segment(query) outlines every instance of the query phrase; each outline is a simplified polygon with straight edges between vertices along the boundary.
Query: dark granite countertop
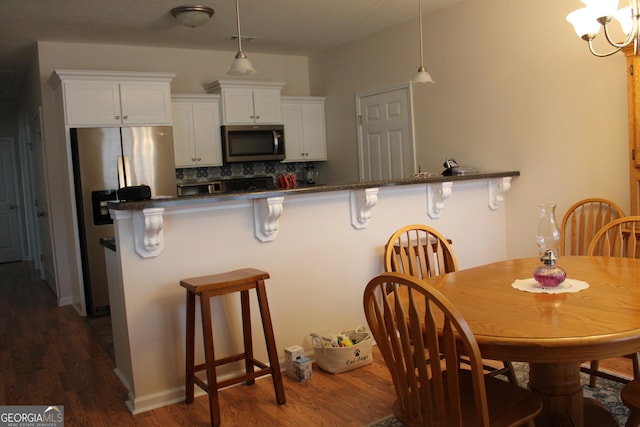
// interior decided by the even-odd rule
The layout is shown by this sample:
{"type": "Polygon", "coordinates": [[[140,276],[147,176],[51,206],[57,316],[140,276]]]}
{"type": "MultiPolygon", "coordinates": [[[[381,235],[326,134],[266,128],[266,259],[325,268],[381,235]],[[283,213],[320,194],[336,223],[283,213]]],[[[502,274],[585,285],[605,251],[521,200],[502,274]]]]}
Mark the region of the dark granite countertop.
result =
{"type": "Polygon", "coordinates": [[[477,173],[464,175],[448,176],[437,175],[426,178],[413,178],[398,180],[374,181],[346,184],[312,185],[304,186],[294,189],[280,189],[251,192],[219,193],[168,198],[161,198],[143,201],[122,201],[108,202],[108,208],[118,210],[141,210],[149,208],[181,206],[229,201],[248,200],[270,197],[338,191],[422,184],[476,180],[520,176],[520,171],[480,171],[477,173]]]}

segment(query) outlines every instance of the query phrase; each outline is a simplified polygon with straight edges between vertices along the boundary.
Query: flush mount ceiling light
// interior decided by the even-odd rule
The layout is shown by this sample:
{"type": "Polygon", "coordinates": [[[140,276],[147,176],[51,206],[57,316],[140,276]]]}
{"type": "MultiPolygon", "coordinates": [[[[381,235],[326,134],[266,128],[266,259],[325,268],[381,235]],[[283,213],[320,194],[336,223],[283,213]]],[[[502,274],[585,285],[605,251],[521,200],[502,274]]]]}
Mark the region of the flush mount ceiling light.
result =
{"type": "Polygon", "coordinates": [[[420,40],[419,38],[420,54],[420,65],[417,73],[412,82],[415,83],[435,83],[424,66],[423,51],[423,37],[422,14],[422,0],[418,0],[419,6],[419,32],[420,40]]]}
{"type": "Polygon", "coordinates": [[[211,7],[197,5],[195,6],[180,6],[172,9],[171,13],[176,19],[176,20],[182,24],[193,28],[198,27],[206,23],[212,16],[215,12],[211,7]]]}
{"type": "Polygon", "coordinates": [[[638,8],[639,4],[639,0],[629,0],[629,6],[622,8],[618,10],[618,0],[581,0],[587,6],[574,11],[568,15],[566,19],[573,25],[576,32],[579,37],[588,42],[589,49],[594,56],[603,57],[609,56],[619,51],[633,42],[634,48],[634,55],[638,55],[640,39],[640,26],[639,24],[640,16],[638,8]],[[614,48],[611,52],[603,53],[597,52],[593,46],[592,41],[600,31],[602,27],[607,42],[614,48]],[[623,33],[625,34],[625,40],[619,43],[611,40],[609,24],[614,17],[619,23],[623,33]]]}
{"type": "Polygon", "coordinates": [[[248,59],[242,50],[242,38],[240,28],[239,1],[236,0],[236,7],[237,29],[238,50],[229,70],[226,74],[233,75],[238,75],[253,74],[257,73],[248,59]]]}

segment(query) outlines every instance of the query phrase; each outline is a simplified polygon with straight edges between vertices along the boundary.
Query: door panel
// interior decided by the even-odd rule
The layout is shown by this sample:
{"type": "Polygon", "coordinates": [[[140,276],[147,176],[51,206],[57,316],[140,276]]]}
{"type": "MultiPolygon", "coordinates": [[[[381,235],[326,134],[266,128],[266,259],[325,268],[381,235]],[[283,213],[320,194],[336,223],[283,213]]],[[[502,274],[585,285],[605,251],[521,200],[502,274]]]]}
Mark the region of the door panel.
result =
{"type": "Polygon", "coordinates": [[[122,128],[122,139],[123,155],[129,170],[127,181],[127,186],[147,185],[151,187],[152,197],[163,196],[176,196],[177,192],[175,172],[175,162],[173,144],[173,135],[172,128],[168,126],[155,126],[153,127],[140,127],[122,128]]]}
{"type": "Polygon", "coordinates": [[[364,181],[398,179],[408,178],[415,170],[415,159],[413,137],[411,99],[409,85],[398,88],[394,88],[357,96],[357,108],[359,119],[359,133],[360,179],[364,181]]]}
{"type": "Polygon", "coordinates": [[[16,199],[15,176],[17,176],[15,168],[16,163],[14,146],[12,138],[0,138],[0,175],[1,179],[0,186],[0,262],[11,262],[21,260],[21,228],[18,214],[19,210],[18,204],[16,199]]]}

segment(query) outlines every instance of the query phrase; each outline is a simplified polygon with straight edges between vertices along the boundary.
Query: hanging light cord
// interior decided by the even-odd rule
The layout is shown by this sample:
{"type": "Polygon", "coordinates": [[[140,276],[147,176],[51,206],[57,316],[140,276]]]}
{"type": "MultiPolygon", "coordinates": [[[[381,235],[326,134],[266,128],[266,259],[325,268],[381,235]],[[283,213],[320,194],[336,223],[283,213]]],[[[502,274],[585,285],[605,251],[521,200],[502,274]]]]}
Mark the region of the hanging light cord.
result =
{"type": "Polygon", "coordinates": [[[423,33],[422,12],[422,0],[419,0],[419,27],[420,37],[419,41],[420,53],[420,70],[424,69],[423,38],[423,33]]]}
{"type": "Polygon", "coordinates": [[[238,45],[239,53],[242,53],[241,34],[240,29],[239,4],[239,0],[236,0],[236,11],[237,23],[238,41],[238,45]]]}

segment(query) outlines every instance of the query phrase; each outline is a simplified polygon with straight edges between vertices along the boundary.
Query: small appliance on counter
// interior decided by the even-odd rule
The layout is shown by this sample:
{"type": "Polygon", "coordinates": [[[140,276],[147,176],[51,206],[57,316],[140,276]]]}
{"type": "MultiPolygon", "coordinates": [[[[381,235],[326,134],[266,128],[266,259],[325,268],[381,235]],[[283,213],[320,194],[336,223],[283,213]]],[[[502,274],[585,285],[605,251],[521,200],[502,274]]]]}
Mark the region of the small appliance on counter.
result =
{"type": "Polygon", "coordinates": [[[318,176],[319,174],[314,165],[310,163],[310,164],[306,165],[304,169],[305,169],[304,176],[305,178],[304,183],[307,185],[313,185],[317,184],[318,180],[318,176]]]}
{"type": "Polygon", "coordinates": [[[238,192],[249,192],[271,190],[276,188],[272,177],[268,176],[263,176],[259,177],[240,178],[220,180],[221,188],[223,193],[238,192]]]}
{"type": "Polygon", "coordinates": [[[257,177],[236,178],[224,179],[220,179],[216,181],[206,182],[188,182],[177,185],[178,196],[204,195],[208,194],[221,193],[246,192],[261,191],[271,190],[275,189],[274,179],[270,176],[261,176],[257,177]]]}
{"type": "Polygon", "coordinates": [[[442,173],[443,177],[444,176],[469,175],[478,173],[478,169],[474,167],[468,166],[458,166],[457,162],[452,158],[447,158],[443,164],[446,169],[442,173]]]}
{"type": "Polygon", "coordinates": [[[216,193],[221,192],[221,186],[220,181],[214,181],[212,182],[190,182],[179,184],[177,186],[177,194],[179,197],[184,196],[198,195],[202,195],[216,193]]]}

